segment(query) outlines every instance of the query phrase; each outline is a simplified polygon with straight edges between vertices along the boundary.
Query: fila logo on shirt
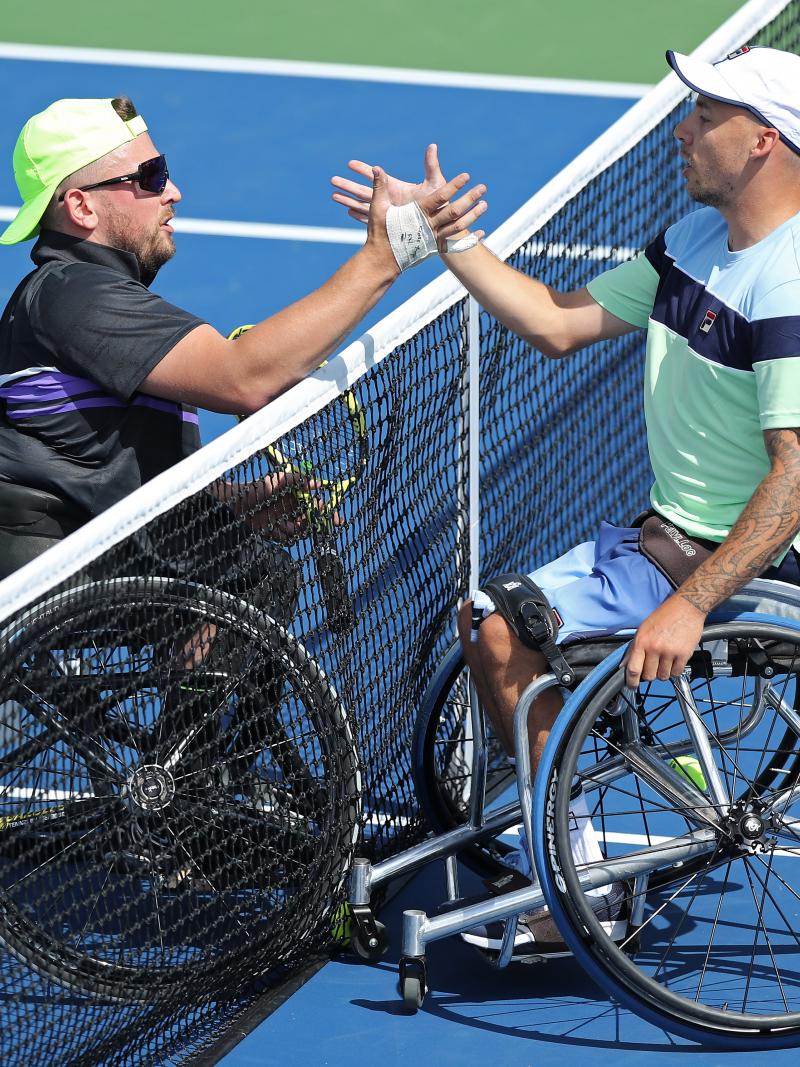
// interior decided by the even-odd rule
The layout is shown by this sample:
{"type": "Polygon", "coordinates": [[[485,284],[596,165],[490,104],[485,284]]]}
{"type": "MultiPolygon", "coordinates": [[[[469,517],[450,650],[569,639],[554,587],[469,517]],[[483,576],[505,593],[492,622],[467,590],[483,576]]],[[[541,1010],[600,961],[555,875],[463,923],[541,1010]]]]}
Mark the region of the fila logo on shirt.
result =
{"type": "Polygon", "coordinates": [[[742,55],[747,54],[750,50],[749,46],[743,46],[737,50],[727,55],[726,59],[730,60],[734,59],[742,55]]]}
{"type": "Polygon", "coordinates": [[[717,314],[711,310],[708,310],[699,328],[701,332],[708,334],[715,322],[717,317],[717,314]]]}

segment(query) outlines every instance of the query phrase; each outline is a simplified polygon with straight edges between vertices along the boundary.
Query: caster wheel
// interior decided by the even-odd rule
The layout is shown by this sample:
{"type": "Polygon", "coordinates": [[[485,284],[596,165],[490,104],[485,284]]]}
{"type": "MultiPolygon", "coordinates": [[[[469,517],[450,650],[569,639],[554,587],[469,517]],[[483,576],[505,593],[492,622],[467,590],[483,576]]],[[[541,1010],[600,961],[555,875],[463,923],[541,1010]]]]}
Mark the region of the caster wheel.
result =
{"type": "Polygon", "coordinates": [[[374,962],[381,958],[387,951],[389,943],[389,936],[384,923],[374,920],[370,932],[356,927],[351,937],[351,947],[355,955],[362,960],[374,962]]]}
{"type": "Polygon", "coordinates": [[[400,991],[406,1010],[411,1014],[415,1014],[422,1005],[427,991],[425,959],[421,957],[403,957],[400,962],[400,977],[399,981],[400,991]]]}

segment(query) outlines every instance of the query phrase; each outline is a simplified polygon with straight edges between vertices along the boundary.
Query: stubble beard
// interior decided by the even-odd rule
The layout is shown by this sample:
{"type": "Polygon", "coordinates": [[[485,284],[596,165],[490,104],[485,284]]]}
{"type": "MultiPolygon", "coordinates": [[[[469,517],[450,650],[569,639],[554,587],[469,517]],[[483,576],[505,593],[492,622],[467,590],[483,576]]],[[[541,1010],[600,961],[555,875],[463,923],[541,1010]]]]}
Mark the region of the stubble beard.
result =
{"type": "Polygon", "coordinates": [[[112,246],[131,253],[135,256],[142,278],[153,278],[164,264],[175,255],[176,249],[172,236],[160,229],[160,224],[153,230],[142,228],[137,231],[132,230],[129,218],[118,212],[113,212],[107,218],[107,231],[108,241],[112,246]]]}
{"type": "Polygon", "coordinates": [[[706,189],[701,188],[695,191],[689,191],[690,198],[700,204],[718,209],[725,207],[729,202],[728,198],[722,190],[706,189]]]}
{"type": "Polygon", "coordinates": [[[687,192],[691,199],[700,204],[721,210],[728,207],[733,203],[734,195],[734,185],[730,180],[718,179],[716,186],[703,185],[701,180],[690,165],[687,192]],[[691,178],[694,174],[696,184],[693,189],[691,178]]]}

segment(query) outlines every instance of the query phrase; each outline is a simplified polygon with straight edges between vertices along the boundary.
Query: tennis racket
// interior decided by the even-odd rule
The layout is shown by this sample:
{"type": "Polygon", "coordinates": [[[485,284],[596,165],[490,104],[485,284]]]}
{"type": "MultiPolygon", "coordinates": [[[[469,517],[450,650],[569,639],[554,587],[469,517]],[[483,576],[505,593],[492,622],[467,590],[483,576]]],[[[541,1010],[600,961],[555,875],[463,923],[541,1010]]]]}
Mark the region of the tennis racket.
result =
{"type": "MultiPolygon", "coordinates": [[[[329,628],[336,634],[349,632],[355,624],[355,615],[343,562],[337,547],[333,517],[343,497],[358,481],[366,462],[366,425],[363,413],[352,391],[346,390],[287,434],[266,447],[265,451],[273,468],[278,471],[292,471],[316,482],[314,491],[296,491],[306,505],[318,577],[322,591],[329,628]]],[[[236,339],[253,326],[244,324],[229,333],[229,339],[236,339]]]]}

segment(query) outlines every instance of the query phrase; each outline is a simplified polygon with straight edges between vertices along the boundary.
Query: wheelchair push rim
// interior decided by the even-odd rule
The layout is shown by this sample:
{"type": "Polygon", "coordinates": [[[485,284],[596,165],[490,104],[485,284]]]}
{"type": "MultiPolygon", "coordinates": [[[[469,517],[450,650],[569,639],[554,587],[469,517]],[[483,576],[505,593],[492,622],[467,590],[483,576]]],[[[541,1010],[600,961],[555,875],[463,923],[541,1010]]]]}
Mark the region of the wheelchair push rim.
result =
{"type": "Polygon", "coordinates": [[[737,1049],[767,1049],[800,1045],[800,922],[793,921],[800,895],[794,888],[800,856],[800,684],[800,628],[755,616],[707,627],[688,676],[677,682],[643,684],[635,695],[625,688],[622,666],[608,663],[569,701],[550,738],[537,774],[534,816],[536,859],[545,896],[560,930],[578,960],[600,984],[630,1008],[668,1030],[701,1042],[737,1049]],[[581,784],[602,855],[580,866],[574,861],[570,839],[570,795],[581,784]],[[624,886],[628,934],[620,944],[610,940],[592,906],[593,894],[614,880],[624,886]]]}

